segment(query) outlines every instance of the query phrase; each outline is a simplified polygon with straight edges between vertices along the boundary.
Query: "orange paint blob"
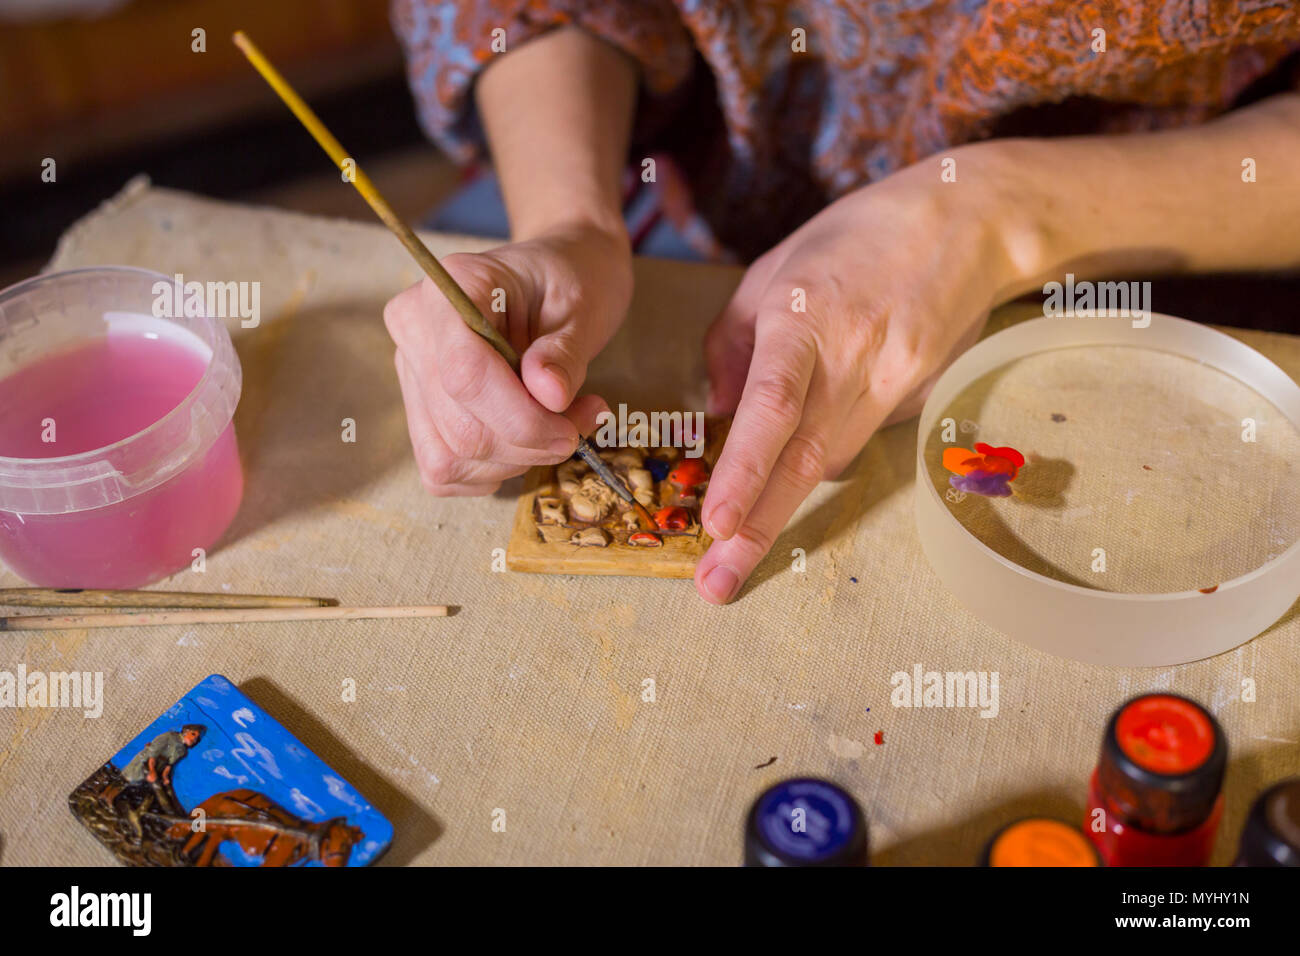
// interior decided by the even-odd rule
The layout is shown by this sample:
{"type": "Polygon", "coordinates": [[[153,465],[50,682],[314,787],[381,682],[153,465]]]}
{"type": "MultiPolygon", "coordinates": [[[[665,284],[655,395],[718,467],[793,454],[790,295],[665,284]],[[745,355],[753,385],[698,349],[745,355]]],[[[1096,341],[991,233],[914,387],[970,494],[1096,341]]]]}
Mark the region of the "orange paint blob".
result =
{"type": "Polygon", "coordinates": [[[982,456],[977,455],[969,449],[954,447],[944,448],[942,462],[945,469],[956,474],[965,475],[978,466],[982,460],[982,456]]]}

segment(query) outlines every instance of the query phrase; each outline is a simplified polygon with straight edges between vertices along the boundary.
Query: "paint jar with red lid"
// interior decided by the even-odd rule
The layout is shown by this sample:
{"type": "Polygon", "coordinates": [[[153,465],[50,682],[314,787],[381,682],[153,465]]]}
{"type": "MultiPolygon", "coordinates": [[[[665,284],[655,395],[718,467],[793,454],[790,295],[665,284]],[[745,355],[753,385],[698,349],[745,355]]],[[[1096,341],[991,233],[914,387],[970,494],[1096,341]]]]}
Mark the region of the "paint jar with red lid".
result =
{"type": "Polygon", "coordinates": [[[1254,803],[1242,831],[1237,858],[1234,865],[1254,867],[1300,867],[1300,777],[1285,780],[1269,788],[1254,803]]]}
{"type": "Polygon", "coordinates": [[[1092,774],[1084,829],[1108,866],[1203,866],[1208,862],[1224,807],[1221,786],[1227,760],[1227,741],[1215,718],[1196,702],[1173,694],[1149,694],[1129,700],[1112,715],[1106,730],[1097,767],[1092,774]]]}

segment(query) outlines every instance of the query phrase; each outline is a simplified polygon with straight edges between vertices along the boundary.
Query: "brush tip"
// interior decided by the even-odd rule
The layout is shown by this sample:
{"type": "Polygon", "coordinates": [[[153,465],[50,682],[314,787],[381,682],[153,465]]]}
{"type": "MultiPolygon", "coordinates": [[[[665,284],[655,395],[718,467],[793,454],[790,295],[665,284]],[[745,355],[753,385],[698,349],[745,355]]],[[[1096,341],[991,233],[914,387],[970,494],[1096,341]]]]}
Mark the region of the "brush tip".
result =
{"type": "Polygon", "coordinates": [[[633,499],[632,506],[639,519],[644,531],[659,531],[658,526],[646,508],[640,502],[633,499]]]}

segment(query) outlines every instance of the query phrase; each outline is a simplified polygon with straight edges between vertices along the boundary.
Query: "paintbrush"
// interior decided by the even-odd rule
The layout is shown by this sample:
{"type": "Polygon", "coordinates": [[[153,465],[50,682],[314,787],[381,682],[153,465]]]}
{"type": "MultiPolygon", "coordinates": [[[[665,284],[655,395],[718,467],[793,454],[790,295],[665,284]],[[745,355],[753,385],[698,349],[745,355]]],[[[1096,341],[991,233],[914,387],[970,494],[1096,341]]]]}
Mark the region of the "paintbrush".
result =
{"type": "MultiPolygon", "coordinates": [[[[242,31],[236,31],[233,41],[353,185],[383,222],[403,244],[428,276],[446,297],[468,327],[492,345],[518,375],[520,369],[519,354],[495,327],[485,319],[475,304],[419,238],[398,216],[360,167],[289,84],[242,31]]],[[[605,462],[587,438],[581,435],[575,453],[623,500],[631,506],[644,530],[657,530],[657,526],[647,510],[605,462]]]]}

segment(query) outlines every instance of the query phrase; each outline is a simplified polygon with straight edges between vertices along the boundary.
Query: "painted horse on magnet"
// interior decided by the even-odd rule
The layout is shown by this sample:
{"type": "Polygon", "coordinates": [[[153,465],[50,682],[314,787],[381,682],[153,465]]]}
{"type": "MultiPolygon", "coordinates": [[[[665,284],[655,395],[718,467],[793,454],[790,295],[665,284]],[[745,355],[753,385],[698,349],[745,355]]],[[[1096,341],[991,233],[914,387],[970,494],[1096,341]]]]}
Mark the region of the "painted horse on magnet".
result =
{"type": "Polygon", "coordinates": [[[293,866],[304,861],[314,861],[329,867],[346,867],[352,849],[364,836],[360,828],[346,824],[346,818],[336,817],[317,823],[307,822],[281,807],[262,794],[249,789],[239,789],[215,794],[202,802],[194,812],[202,811],[202,830],[192,832],[192,822],[179,822],[172,825],[168,836],[178,840],[190,835],[181,853],[200,866],[211,866],[222,843],[228,840],[237,843],[247,856],[261,857],[261,867],[293,866]]]}

